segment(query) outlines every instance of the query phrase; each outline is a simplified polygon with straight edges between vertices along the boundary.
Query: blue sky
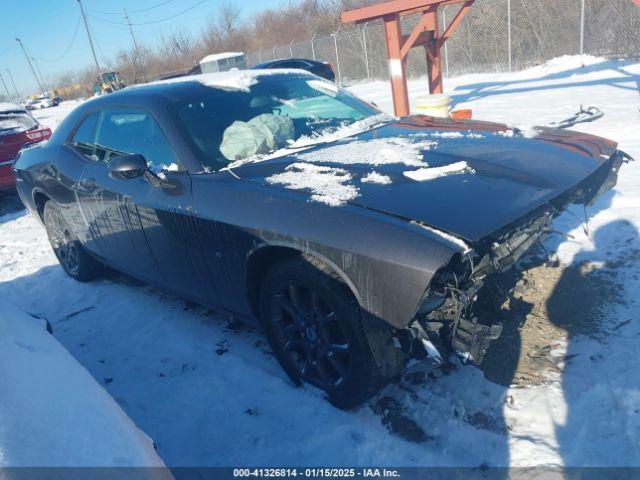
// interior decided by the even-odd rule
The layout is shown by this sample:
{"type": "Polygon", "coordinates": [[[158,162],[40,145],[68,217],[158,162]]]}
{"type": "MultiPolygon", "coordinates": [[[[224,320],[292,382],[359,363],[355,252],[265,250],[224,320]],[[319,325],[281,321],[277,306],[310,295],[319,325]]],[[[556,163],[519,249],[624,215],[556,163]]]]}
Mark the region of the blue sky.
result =
{"type": "MultiPolygon", "coordinates": [[[[80,22],[80,12],[77,0],[3,0],[0,12],[0,73],[12,93],[13,89],[6,69],[9,69],[22,96],[37,92],[37,83],[15,38],[20,37],[29,55],[35,58],[46,81],[55,77],[57,73],[89,66],[93,63],[84,26],[80,22]],[[65,56],[61,57],[69,45],[71,46],[65,56]],[[75,40],[71,43],[75,31],[75,40]]],[[[154,45],[160,32],[171,31],[179,27],[198,33],[201,27],[215,12],[223,0],[82,0],[95,42],[99,60],[112,57],[120,48],[130,46],[131,40],[127,26],[108,23],[99,19],[124,22],[123,14],[111,14],[103,12],[121,12],[127,7],[132,23],[151,22],[169,17],[194,6],[192,10],[164,22],[134,26],[134,33],[139,44],[154,45]],[[132,12],[148,9],[137,13],[132,12]]],[[[260,10],[282,4],[284,0],[235,0],[243,15],[247,16],[260,10]]],[[[0,92],[6,93],[0,82],[0,92]]]]}

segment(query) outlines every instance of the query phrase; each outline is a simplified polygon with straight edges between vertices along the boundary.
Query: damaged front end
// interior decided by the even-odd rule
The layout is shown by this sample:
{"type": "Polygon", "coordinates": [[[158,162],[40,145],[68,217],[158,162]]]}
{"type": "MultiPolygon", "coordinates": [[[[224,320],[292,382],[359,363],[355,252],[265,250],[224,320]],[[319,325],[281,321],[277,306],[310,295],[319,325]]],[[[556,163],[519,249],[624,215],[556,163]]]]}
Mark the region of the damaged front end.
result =
{"type": "Polygon", "coordinates": [[[510,269],[538,242],[547,234],[553,231],[551,226],[554,219],[571,204],[591,205],[598,196],[615,186],[620,165],[632,159],[623,152],[616,151],[604,165],[572,189],[514,223],[488,237],[471,245],[467,251],[455,254],[446,266],[436,272],[408,329],[412,339],[410,353],[412,358],[422,359],[428,357],[436,363],[440,363],[453,351],[466,361],[481,364],[491,342],[499,337],[502,331],[502,325],[487,318],[479,318],[474,311],[474,305],[487,277],[510,269]]]}

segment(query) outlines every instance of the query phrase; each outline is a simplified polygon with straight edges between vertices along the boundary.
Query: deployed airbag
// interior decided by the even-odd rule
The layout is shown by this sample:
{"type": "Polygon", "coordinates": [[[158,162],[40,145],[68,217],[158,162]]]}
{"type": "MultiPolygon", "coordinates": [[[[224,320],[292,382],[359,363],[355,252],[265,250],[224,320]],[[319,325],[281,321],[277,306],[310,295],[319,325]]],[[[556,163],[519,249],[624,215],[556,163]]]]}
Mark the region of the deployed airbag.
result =
{"type": "Polygon", "coordinates": [[[223,138],[220,148],[221,153],[229,160],[240,160],[256,154],[263,154],[284,147],[294,134],[293,123],[290,117],[284,115],[260,114],[247,122],[235,121],[224,131],[223,138]]]}

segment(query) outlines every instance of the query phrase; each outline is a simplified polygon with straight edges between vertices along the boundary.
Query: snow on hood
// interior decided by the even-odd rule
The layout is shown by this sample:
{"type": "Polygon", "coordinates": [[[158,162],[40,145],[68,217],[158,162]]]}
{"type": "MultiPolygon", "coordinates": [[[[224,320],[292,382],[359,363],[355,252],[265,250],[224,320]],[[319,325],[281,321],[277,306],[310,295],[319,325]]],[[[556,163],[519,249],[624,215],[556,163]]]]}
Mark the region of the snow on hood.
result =
{"type": "Polygon", "coordinates": [[[475,173],[475,170],[468,165],[466,161],[461,161],[438,167],[426,168],[421,168],[417,170],[402,172],[407,177],[417,181],[426,181],[449,175],[475,173]]]}
{"type": "Polygon", "coordinates": [[[388,175],[384,175],[379,173],[375,171],[373,171],[366,175],[361,178],[361,182],[368,183],[380,184],[385,185],[392,183],[392,179],[388,175]]]}
{"type": "Polygon", "coordinates": [[[352,175],[343,169],[321,166],[305,163],[293,163],[286,168],[284,172],[268,177],[266,181],[272,184],[283,184],[285,188],[295,190],[306,189],[311,191],[311,200],[325,203],[331,206],[340,206],[358,196],[358,190],[355,186],[348,183],[352,180],[352,175]]]}
{"type": "Polygon", "coordinates": [[[163,473],[164,464],[155,452],[151,439],[134,424],[113,399],[45,328],[45,322],[27,314],[8,302],[0,299],[0,467],[154,467],[154,479],[172,478],[168,470],[163,473]]]}
{"type": "Polygon", "coordinates": [[[390,164],[402,164],[410,166],[426,166],[423,155],[423,150],[428,150],[438,143],[429,140],[415,141],[402,137],[390,137],[361,141],[351,141],[339,143],[306,153],[296,155],[299,159],[309,162],[353,164],[369,164],[375,166],[390,164]]]}

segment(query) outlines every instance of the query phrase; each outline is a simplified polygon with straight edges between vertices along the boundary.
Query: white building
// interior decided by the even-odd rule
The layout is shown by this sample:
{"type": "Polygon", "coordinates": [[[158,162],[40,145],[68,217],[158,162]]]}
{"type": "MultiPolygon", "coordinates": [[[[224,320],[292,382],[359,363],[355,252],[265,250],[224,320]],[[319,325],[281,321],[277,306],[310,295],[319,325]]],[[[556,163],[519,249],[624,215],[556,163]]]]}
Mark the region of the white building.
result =
{"type": "Polygon", "coordinates": [[[224,53],[213,54],[206,56],[199,62],[201,67],[202,73],[222,72],[227,71],[233,68],[243,69],[246,68],[246,62],[244,52],[222,52],[224,53]]]}

